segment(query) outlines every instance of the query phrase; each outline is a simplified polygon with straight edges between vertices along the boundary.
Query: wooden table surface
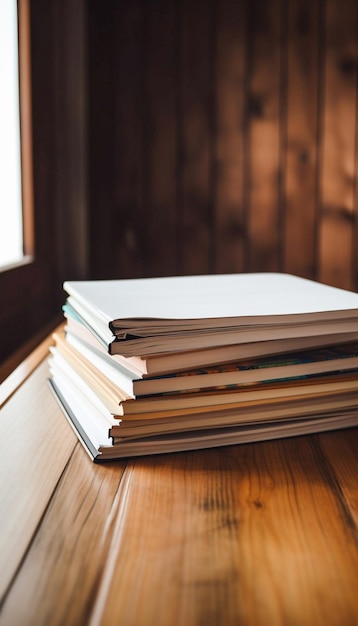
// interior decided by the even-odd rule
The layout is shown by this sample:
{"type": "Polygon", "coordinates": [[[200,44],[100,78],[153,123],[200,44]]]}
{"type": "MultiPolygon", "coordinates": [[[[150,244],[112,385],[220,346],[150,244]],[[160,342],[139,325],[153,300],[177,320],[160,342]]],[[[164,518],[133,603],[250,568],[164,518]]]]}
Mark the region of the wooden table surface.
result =
{"type": "Polygon", "coordinates": [[[93,465],[74,435],[46,384],[48,340],[1,385],[0,454],[1,547],[0,564],[1,626],[46,625],[221,626],[241,625],[290,626],[353,626],[358,624],[358,428],[311,436],[204,451],[157,456],[93,465]]]}

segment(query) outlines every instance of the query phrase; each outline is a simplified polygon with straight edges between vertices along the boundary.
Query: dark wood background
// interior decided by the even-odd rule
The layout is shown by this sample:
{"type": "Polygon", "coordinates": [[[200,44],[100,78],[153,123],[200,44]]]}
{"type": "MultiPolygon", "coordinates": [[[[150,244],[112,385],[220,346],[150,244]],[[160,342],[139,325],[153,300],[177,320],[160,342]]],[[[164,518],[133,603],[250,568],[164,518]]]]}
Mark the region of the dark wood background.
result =
{"type": "Polygon", "coordinates": [[[181,274],[268,271],[290,272],[358,291],[358,0],[50,0],[30,0],[34,171],[35,257],[32,264],[0,274],[1,361],[56,316],[61,319],[62,283],[67,279],[136,277],[181,274]]]}
{"type": "Polygon", "coordinates": [[[358,0],[112,0],[101,2],[90,0],[88,8],[88,34],[89,274],[93,277],[128,277],[177,274],[255,271],[287,271],[347,288],[358,289],[357,233],[357,122],[358,0]]]}

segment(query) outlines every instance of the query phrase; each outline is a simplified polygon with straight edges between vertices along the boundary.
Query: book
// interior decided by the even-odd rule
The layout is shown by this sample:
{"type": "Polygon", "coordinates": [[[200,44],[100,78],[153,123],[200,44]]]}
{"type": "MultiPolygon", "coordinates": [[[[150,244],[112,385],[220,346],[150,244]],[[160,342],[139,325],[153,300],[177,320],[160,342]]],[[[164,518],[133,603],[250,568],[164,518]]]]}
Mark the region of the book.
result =
{"type": "Polygon", "coordinates": [[[250,274],[239,274],[97,281],[65,281],[64,288],[68,295],[67,304],[107,349],[112,354],[120,354],[125,357],[199,349],[262,341],[305,337],[328,336],[332,334],[357,333],[358,307],[358,294],[288,274],[270,273],[254,273],[250,274]]]}
{"type": "Polygon", "coordinates": [[[64,306],[65,334],[57,333],[49,361],[51,387],[69,422],[93,460],[100,461],[131,456],[188,450],[296,435],[357,425],[358,419],[358,295],[287,274],[253,274],[203,276],[107,281],[68,281],[64,285],[67,296],[64,306]]]}
{"type": "Polygon", "coordinates": [[[232,363],[240,360],[286,353],[320,347],[337,345],[348,342],[352,343],[358,341],[358,332],[334,334],[327,336],[323,335],[263,341],[258,341],[242,344],[235,344],[204,349],[190,350],[156,354],[137,357],[126,357],[119,354],[109,354],[108,350],[96,336],[66,304],[63,308],[66,321],[65,332],[67,337],[73,337],[83,342],[86,347],[107,356],[110,362],[120,364],[134,373],[140,374],[144,377],[160,375],[166,373],[183,371],[225,363],[232,363]]]}
{"type": "Polygon", "coordinates": [[[50,371],[54,378],[66,380],[71,386],[75,383],[78,390],[100,402],[112,416],[119,418],[124,417],[131,420],[150,420],[178,416],[186,416],[194,414],[211,412],[234,408],[239,409],[246,403],[262,403],[277,402],[282,400],[287,402],[300,398],[310,400],[335,394],[346,394],[357,390],[358,372],[320,374],[292,380],[288,379],[240,386],[236,389],[219,389],[212,391],[207,390],[193,393],[165,394],[134,399],[125,394],[104,377],[99,379],[74,359],[71,352],[64,353],[56,347],[51,347],[50,371]]]}
{"type": "MultiPolygon", "coordinates": [[[[97,462],[122,458],[199,449],[242,443],[253,442],[330,430],[357,425],[357,396],[335,403],[329,398],[315,411],[302,413],[302,407],[298,407],[285,419],[278,417],[278,407],[271,407],[271,413],[266,414],[266,420],[258,418],[251,414],[246,414],[246,423],[241,423],[237,413],[225,412],[226,423],[221,423],[218,415],[214,414],[214,424],[210,429],[210,414],[205,418],[199,426],[180,425],[176,419],[175,430],[161,427],[158,434],[123,437],[111,435],[112,425],[104,423],[104,413],[89,402],[88,398],[80,394],[74,389],[53,377],[50,381],[50,385],[70,424],[92,460],[97,462]]],[[[288,412],[284,408],[284,416],[288,412]]]]}
{"type": "Polygon", "coordinates": [[[104,379],[108,383],[112,382],[117,388],[120,396],[138,398],[143,396],[165,394],[177,392],[186,393],[205,389],[224,388],[230,389],[254,382],[279,380],[337,371],[351,370],[358,369],[358,343],[342,345],[262,358],[253,360],[244,360],[234,363],[222,364],[204,369],[170,373],[159,376],[143,378],[140,374],[127,369],[121,364],[112,361],[100,353],[84,345],[81,341],[70,335],[66,338],[58,333],[55,337],[58,348],[71,357],[78,369],[90,371],[95,380],[104,379]]]}

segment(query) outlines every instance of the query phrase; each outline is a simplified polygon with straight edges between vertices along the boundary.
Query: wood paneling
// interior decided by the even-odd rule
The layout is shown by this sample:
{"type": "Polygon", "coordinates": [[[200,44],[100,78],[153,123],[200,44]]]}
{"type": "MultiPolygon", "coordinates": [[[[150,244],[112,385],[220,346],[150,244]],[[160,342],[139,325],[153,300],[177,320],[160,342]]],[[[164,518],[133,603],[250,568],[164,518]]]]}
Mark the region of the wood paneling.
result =
{"type": "Polygon", "coordinates": [[[89,74],[90,137],[91,263],[91,276],[137,276],[248,271],[287,271],[340,286],[357,289],[357,109],[358,21],[356,0],[290,0],[250,1],[216,0],[191,2],[187,0],[153,1],[108,0],[104,3],[89,2],[91,43],[89,74]]]}
{"type": "Polygon", "coordinates": [[[182,223],[182,239],[179,243],[182,266],[180,270],[186,274],[211,272],[213,266],[212,250],[213,232],[213,201],[211,171],[213,155],[212,147],[214,139],[213,80],[215,42],[213,38],[213,21],[214,17],[212,1],[200,0],[194,3],[189,0],[183,0],[182,9],[180,100],[181,98],[181,123],[182,133],[181,142],[182,174],[181,178],[182,196],[179,210],[182,223]]]}
{"type": "Polygon", "coordinates": [[[248,270],[253,271],[278,271],[280,267],[280,184],[282,176],[280,158],[281,70],[281,47],[283,6],[281,0],[268,1],[260,0],[254,3],[249,3],[248,28],[248,71],[247,109],[248,143],[247,147],[248,171],[248,251],[248,270]]]}
{"type": "Polygon", "coordinates": [[[64,0],[60,3],[55,3],[54,26],[55,56],[54,60],[55,90],[55,121],[53,127],[55,146],[54,151],[56,162],[55,166],[56,190],[54,197],[56,208],[56,230],[59,283],[69,276],[79,279],[86,278],[88,255],[87,211],[88,200],[86,196],[87,184],[86,178],[87,172],[86,69],[86,14],[83,0],[64,0]]]}
{"type": "Polygon", "coordinates": [[[145,218],[144,206],[143,161],[143,128],[144,124],[142,113],[145,107],[143,93],[143,13],[141,0],[135,0],[117,8],[115,20],[117,43],[115,52],[116,80],[121,87],[117,91],[116,102],[116,125],[114,129],[116,146],[116,158],[117,168],[115,182],[115,205],[118,209],[120,218],[116,230],[116,266],[124,277],[144,274],[145,218]]]}
{"type": "Polygon", "coordinates": [[[327,0],[326,5],[325,23],[326,53],[324,59],[324,83],[322,87],[324,95],[324,105],[321,112],[323,125],[321,183],[319,256],[320,266],[320,278],[326,282],[330,281],[348,288],[352,287],[351,263],[353,250],[352,226],[357,214],[354,202],[356,146],[355,140],[356,128],[357,75],[358,63],[358,6],[356,0],[346,0],[342,3],[337,0],[327,0]]]}
{"type": "Polygon", "coordinates": [[[144,40],[143,52],[145,65],[143,111],[143,132],[146,140],[145,147],[144,217],[146,229],[144,236],[145,262],[144,275],[162,274],[164,266],[167,274],[176,274],[177,248],[176,230],[177,224],[176,185],[177,95],[178,38],[176,4],[174,0],[156,0],[153,10],[150,3],[145,3],[144,18],[144,40]]]}
{"type": "Polygon", "coordinates": [[[246,63],[245,3],[221,0],[217,12],[216,84],[216,156],[217,160],[215,198],[215,247],[216,271],[220,273],[231,272],[233,267],[244,269],[246,234],[246,217],[244,195],[244,154],[245,144],[243,131],[245,115],[245,97],[246,63]]]}
{"type": "MultiPolygon", "coordinates": [[[[117,209],[115,194],[115,185],[117,177],[115,158],[116,151],[115,144],[118,137],[116,130],[119,122],[119,111],[115,111],[116,93],[121,93],[122,87],[120,77],[115,75],[115,52],[119,44],[116,37],[115,20],[115,3],[110,0],[99,3],[94,0],[90,0],[88,8],[89,13],[88,40],[88,62],[91,69],[90,81],[96,88],[92,90],[88,105],[89,123],[88,127],[89,157],[89,205],[90,215],[89,238],[90,257],[89,262],[93,278],[110,277],[116,264],[115,252],[122,219],[121,212],[126,215],[122,204],[120,213],[117,209]]],[[[134,66],[129,71],[137,71],[134,66]]],[[[136,125],[132,122],[132,132],[136,125]]],[[[132,157],[138,159],[138,153],[132,157]]],[[[130,154],[125,158],[131,158],[130,154]]]]}
{"type": "Polygon", "coordinates": [[[283,234],[284,252],[284,267],[289,272],[306,276],[314,276],[316,269],[316,235],[317,170],[318,104],[321,96],[319,64],[321,23],[322,15],[319,0],[292,0],[289,5],[287,32],[286,101],[286,128],[285,149],[284,230],[283,234]]]}
{"type": "Polygon", "coordinates": [[[35,262],[0,274],[1,294],[0,321],[3,326],[0,350],[2,360],[60,311],[63,279],[69,278],[101,278],[275,270],[289,272],[358,291],[358,6],[356,0],[126,0],[77,0],[51,4],[42,0],[31,0],[33,175],[35,225],[35,262]],[[21,308],[26,300],[26,316],[21,308]]]}

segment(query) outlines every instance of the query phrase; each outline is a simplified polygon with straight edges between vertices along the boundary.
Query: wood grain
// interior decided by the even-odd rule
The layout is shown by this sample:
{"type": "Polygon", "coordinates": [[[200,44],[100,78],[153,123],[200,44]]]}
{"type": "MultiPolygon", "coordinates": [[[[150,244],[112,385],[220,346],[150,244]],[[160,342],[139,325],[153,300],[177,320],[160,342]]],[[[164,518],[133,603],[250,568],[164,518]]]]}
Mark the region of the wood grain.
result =
{"type": "Polygon", "coordinates": [[[53,157],[56,163],[56,188],[55,197],[56,209],[54,221],[56,225],[56,237],[59,244],[56,250],[56,260],[58,271],[57,283],[60,288],[69,275],[74,279],[83,279],[87,276],[88,266],[88,254],[87,169],[87,105],[86,101],[87,77],[87,17],[84,0],[65,0],[55,6],[53,19],[55,26],[54,40],[57,42],[55,56],[54,74],[56,78],[55,106],[57,142],[53,157]]]}
{"type": "Polygon", "coordinates": [[[0,479],[1,507],[0,512],[2,523],[1,535],[2,547],[0,554],[0,598],[5,591],[21,562],[34,533],[39,524],[64,469],[76,445],[76,437],[66,422],[46,383],[48,372],[47,362],[45,360],[22,385],[20,389],[9,400],[2,409],[0,424],[0,439],[2,443],[2,449],[0,457],[0,479]]]}
{"type": "Polygon", "coordinates": [[[280,182],[282,176],[280,150],[281,139],[280,123],[281,89],[280,85],[281,49],[279,45],[282,31],[282,4],[280,0],[274,0],[270,3],[262,1],[249,5],[249,14],[248,37],[249,43],[248,70],[248,92],[247,101],[249,133],[248,174],[248,214],[249,258],[248,265],[251,271],[277,271],[280,266],[280,182]]]}
{"type": "Polygon", "coordinates": [[[213,54],[212,24],[213,20],[212,7],[213,3],[200,0],[194,4],[188,0],[183,0],[182,5],[181,30],[181,122],[182,134],[180,148],[182,156],[181,181],[182,196],[181,209],[181,237],[180,246],[181,272],[185,274],[192,273],[206,273],[212,271],[214,261],[212,252],[213,221],[213,198],[211,192],[211,168],[213,133],[212,125],[213,119],[213,68],[212,64],[213,54]]]}
{"type": "Polygon", "coordinates": [[[115,4],[107,0],[100,5],[94,0],[90,0],[88,7],[88,51],[87,68],[89,84],[95,85],[88,100],[88,147],[91,156],[88,161],[88,192],[89,214],[87,240],[88,238],[89,260],[87,274],[94,278],[112,278],[117,276],[116,254],[117,242],[117,232],[119,228],[119,217],[117,213],[115,189],[116,171],[115,157],[117,148],[115,142],[117,123],[115,92],[116,77],[115,72],[115,52],[117,43],[115,25],[115,4]]]}
{"type": "Polygon", "coordinates": [[[245,192],[244,187],[244,137],[243,130],[245,115],[245,93],[246,87],[245,64],[245,48],[246,40],[245,23],[246,15],[244,3],[235,3],[230,0],[224,0],[218,4],[217,27],[216,88],[217,100],[217,132],[216,155],[217,161],[215,199],[215,268],[218,273],[226,273],[243,271],[247,237],[246,215],[244,205],[245,192]]]}
{"type": "Polygon", "coordinates": [[[354,203],[356,144],[356,122],[358,35],[358,8],[355,0],[346,0],[343,4],[337,0],[329,0],[325,3],[326,11],[325,20],[326,44],[324,94],[324,108],[321,112],[323,125],[321,183],[321,219],[319,227],[319,257],[320,265],[319,276],[322,281],[346,288],[352,288],[352,255],[353,233],[352,226],[354,222],[356,209],[354,203]]]}
{"type": "Polygon", "coordinates": [[[130,276],[276,270],[294,273],[344,287],[357,289],[357,154],[357,8],[355,0],[333,0],[247,1],[217,0],[190,2],[106,0],[105,4],[89,3],[89,80],[90,249],[92,277],[130,276]]]}
{"type": "Polygon", "coordinates": [[[332,478],[335,482],[334,488],[341,492],[343,507],[346,511],[347,519],[351,518],[352,527],[358,528],[358,492],[357,487],[358,465],[357,449],[358,443],[358,430],[354,429],[347,432],[342,431],[335,433],[335,436],[327,436],[323,433],[317,438],[323,454],[332,468],[331,471],[332,478]]]}
{"type": "Polygon", "coordinates": [[[125,466],[125,462],[99,467],[93,464],[81,447],[78,447],[70,459],[59,481],[56,491],[56,497],[51,499],[40,526],[24,560],[21,570],[4,603],[0,623],[38,625],[59,624],[78,625],[88,623],[94,598],[94,592],[104,564],[108,556],[109,542],[121,495],[121,479],[125,466]]]}
{"type": "Polygon", "coordinates": [[[145,275],[162,276],[164,267],[166,275],[172,275],[178,272],[178,254],[177,225],[178,221],[176,188],[177,182],[177,112],[179,93],[178,77],[179,65],[179,37],[178,26],[179,14],[178,3],[173,0],[156,0],[155,10],[151,10],[148,4],[144,3],[145,30],[144,35],[144,61],[145,73],[143,119],[146,140],[145,155],[146,162],[145,193],[145,221],[146,225],[145,242],[146,260],[145,275]]]}
{"type": "Polygon", "coordinates": [[[119,222],[115,246],[118,276],[125,278],[144,276],[146,261],[146,244],[145,240],[146,224],[146,191],[144,187],[145,151],[144,112],[146,108],[144,93],[144,84],[145,78],[143,69],[144,57],[144,12],[141,0],[130,2],[117,2],[115,9],[115,29],[117,45],[114,50],[116,70],[116,79],[115,83],[116,123],[114,130],[116,147],[115,156],[115,166],[116,170],[115,191],[116,213],[119,222]]]}
{"type": "Polygon", "coordinates": [[[319,1],[303,0],[294,0],[289,3],[287,42],[287,112],[285,179],[284,236],[284,266],[286,271],[303,276],[314,276],[316,269],[316,235],[317,178],[318,172],[317,151],[318,113],[320,58],[319,54],[321,17],[319,1]]]}
{"type": "Polygon", "coordinates": [[[33,166],[32,153],[32,127],[31,123],[32,113],[31,74],[31,42],[30,19],[30,6],[28,0],[21,0],[18,4],[19,52],[19,74],[21,134],[22,203],[23,219],[23,224],[24,254],[33,256],[35,252],[34,213],[33,166]]]}
{"type": "Polygon", "coordinates": [[[0,427],[2,450],[0,465],[0,511],[2,522],[0,561],[0,626],[29,625],[103,626],[118,623],[141,626],[222,624],[235,625],[351,626],[358,623],[358,490],[357,428],[311,436],[186,453],[161,455],[99,465],[93,464],[79,444],[46,385],[47,364],[41,356],[39,365],[26,377],[4,406],[0,427]]]}
{"type": "Polygon", "coordinates": [[[136,462],[121,517],[114,531],[110,557],[90,624],[110,624],[114,615],[120,615],[125,624],[200,624],[204,623],[249,624],[354,624],[358,618],[358,602],[355,593],[358,568],[357,527],[348,524],[340,495],[333,487],[311,438],[301,438],[299,442],[289,441],[251,445],[136,462]]]}

